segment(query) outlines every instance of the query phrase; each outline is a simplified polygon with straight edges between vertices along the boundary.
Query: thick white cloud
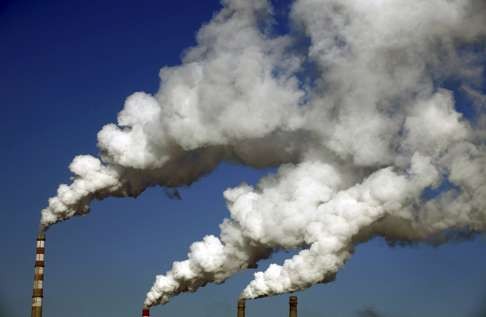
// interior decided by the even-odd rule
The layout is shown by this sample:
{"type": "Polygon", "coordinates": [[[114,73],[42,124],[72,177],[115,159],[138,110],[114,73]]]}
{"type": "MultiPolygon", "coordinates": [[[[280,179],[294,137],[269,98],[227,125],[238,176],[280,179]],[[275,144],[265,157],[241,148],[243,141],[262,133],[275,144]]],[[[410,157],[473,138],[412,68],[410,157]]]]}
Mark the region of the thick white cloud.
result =
{"type": "Polygon", "coordinates": [[[272,35],[272,7],[266,0],[224,0],[222,9],[197,33],[197,44],[185,51],[182,65],[162,68],[160,89],[154,95],[138,92],[127,98],[116,124],[108,124],[97,134],[100,159],[90,156],[77,156],[71,165],[73,179],[71,185],[62,185],[42,213],[41,224],[45,226],[88,212],[92,200],[114,196],[137,196],[150,186],[181,186],[190,184],[225,160],[256,167],[279,166],[278,174],[266,176],[254,187],[244,184],[223,192],[230,214],[222,223],[220,236],[207,236],[192,245],[186,260],[175,262],[166,274],[158,276],[145,301],[147,306],[166,302],[179,293],[193,291],[211,282],[220,283],[239,270],[252,267],[275,250],[298,249],[302,251],[280,265],[272,264],[264,271],[258,272],[242,293],[242,297],[251,298],[298,290],[332,279],[351,254],[355,245],[379,234],[391,240],[416,240],[436,237],[444,230],[465,230],[482,231],[486,229],[486,173],[484,99],[480,90],[484,64],[479,43],[486,39],[486,6],[482,0],[338,0],[295,0],[289,13],[294,32],[283,35],[272,35]],[[453,92],[441,86],[448,80],[458,82],[473,104],[478,117],[471,123],[457,111],[453,92]],[[442,185],[447,184],[436,196],[425,195],[424,190],[442,185]]]}

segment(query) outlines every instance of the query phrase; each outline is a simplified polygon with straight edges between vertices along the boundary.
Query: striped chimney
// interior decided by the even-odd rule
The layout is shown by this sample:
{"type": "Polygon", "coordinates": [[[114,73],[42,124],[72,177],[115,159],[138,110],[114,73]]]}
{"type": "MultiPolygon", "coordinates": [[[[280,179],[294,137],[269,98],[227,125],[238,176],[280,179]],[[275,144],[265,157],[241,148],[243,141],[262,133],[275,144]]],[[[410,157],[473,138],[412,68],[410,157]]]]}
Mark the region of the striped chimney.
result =
{"type": "Polygon", "coordinates": [[[142,317],[149,317],[150,315],[150,310],[147,308],[143,308],[142,313],[142,317]]]}
{"type": "Polygon", "coordinates": [[[239,299],[237,307],[237,317],[245,317],[245,299],[239,299]]]}
{"type": "Polygon", "coordinates": [[[295,296],[290,296],[289,299],[289,317],[297,317],[297,297],[295,296]]]}
{"type": "Polygon", "coordinates": [[[45,247],[45,233],[41,230],[38,235],[36,241],[36,252],[34,280],[33,286],[32,305],[32,317],[42,317],[42,311],[43,289],[43,284],[45,261],[44,263],[45,247]]]}

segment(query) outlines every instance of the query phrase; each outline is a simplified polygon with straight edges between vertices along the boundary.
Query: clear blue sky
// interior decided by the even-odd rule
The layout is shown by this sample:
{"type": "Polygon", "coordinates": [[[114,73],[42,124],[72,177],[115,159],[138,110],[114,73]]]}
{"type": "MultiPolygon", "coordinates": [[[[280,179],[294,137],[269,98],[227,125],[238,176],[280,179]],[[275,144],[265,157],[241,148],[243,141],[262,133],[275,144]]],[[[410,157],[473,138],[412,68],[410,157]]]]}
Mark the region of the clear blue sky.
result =
{"type": "MultiPolygon", "coordinates": [[[[183,50],[194,43],[195,31],[220,7],[217,0],[101,1],[26,1],[0,2],[0,97],[2,114],[0,159],[3,172],[0,194],[2,204],[0,237],[4,242],[0,264],[0,316],[18,317],[30,315],[34,254],[34,241],[39,219],[39,211],[54,193],[58,184],[70,180],[67,166],[76,154],[96,153],[96,134],[103,124],[114,121],[126,97],[136,91],[154,92],[158,87],[158,72],[161,66],[178,64],[183,50]]],[[[156,274],[166,272],[173,260],[183,259],[191,242],[209,233],[219,233],[218,225],[226,215],[222,191],[243,181],[254,183],[267,172],[224,164],[213,173],[192,186],[181,190],[183,201],[169,200],[160,188],[150,189],[138,199],[111,199],[93,204],[91,214],[55,226],[48,231],[44,313],[46,317],[117,316],[138,316],[144,297],[156,274]]],[[[332,284],[320,285],[299,294],[301,317],[327,316],[344,317],[357,316],[357,311],[372,307],[387,316],[476,317],[486,299],[486,237],[477,237],[472,240],[440,247],[422,246],[389,248],[380,238],[361,246],[332,284]]],[[[249,271],[239,274],[222,285],[206,287],[196,293],[179,296],[167,305],[152,308],[152,316],[183,316],[220,317],[233,315],[237,297],[254,272],[249,271]]],[[[248,316],[285,316],[287,312],[287,295],[248,302],[248,316]]],[[[288,255],[278,254],[271,260],[279,262],[288,255]]]]}

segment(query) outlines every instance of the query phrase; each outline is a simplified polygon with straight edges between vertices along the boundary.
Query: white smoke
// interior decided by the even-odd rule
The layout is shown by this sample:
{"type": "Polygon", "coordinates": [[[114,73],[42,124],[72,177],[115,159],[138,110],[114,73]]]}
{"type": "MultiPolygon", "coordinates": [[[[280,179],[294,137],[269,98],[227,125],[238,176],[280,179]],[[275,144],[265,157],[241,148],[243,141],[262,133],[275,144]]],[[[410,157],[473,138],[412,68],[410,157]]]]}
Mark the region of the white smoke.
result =
{"type": "Polygon", "coordinates": [[[57,196],[49,200],[49,206],[42,211],[41,223],[46,227],[71,216],[86,213],[92,200],[113,196],[136,196],[149,186],[177,186],[189,184],[202,175],[210,171],[223,159],[233,160],[255,166],[265,166],[295,160],[301,151],[300,132],[296,131],[302,124],[302,110],[298,106],[304,92],[298,88],[299,83],[293,74],[299,66],[299,59],[284,52],[290,41],[286,36],[269,40],[255,27],[259,15],[265,14],[268,7],[265,1],[232,1],[207,25],[198,34],[199,45],[188,51],[181,66],[163,68],[160,73],[161,87],[155,97],[140,91],[127,98],[123,109],[118,116],[118,124],[107,124],[98,134],[98,143],[102,160],[89,156],[77,156],[70,167],[75,177],[70,186],[60,185],[57,196]],[[276,69],[280,70],[278,75],[273,74],[276,69]]]}
{"type": "Polygon", "coordinates": [[[222,0],[223,9],[197,33],[197,45],[185,52],[182,65],[162,68],[160,89],[155,95],[139,92],[128,97],[116,124],[108,124],[97,134],[101,157],[77,156],[70,167],[74,175],[72,185],[62,185],[42,213],[41,223],[45,226],[88,212],[91,201],[112,196],[137,196],[149,186],[177,187],[190,184],[213,169],[224,159],[255,167],[280,166],[277,174],[264,177],[255,188],[244,184],[224,192],[230,215],[221,225],[220,237],[207,236],[192,245],[187,260],[174,263],[170,271],[157,277],[145,301],[146,306],[167,302],[173,295],[194,290],[210,282],[221,283],[237,271],[252,267],[278,249],[298,249],[302,251],[280,265],[274,263],[256,276],[243,291],[242,298],[253,298],[303,289],[332,279],[352,253],[355,245],[379,234],[390,240],[426,240],[451,230],[482,231],[486,229],[486,192],[485,97],[482,93],[486,28],[486,4],[481,0],[295,0],[289,13],[291,34],[275,35],[272,29],[274,22],[271,4],[264,0],[222,0]],[[466,119],[457,109],[454,92],[447,88],[447,82],[455,82],[469,98],[476,117],[466,119]],[[438,186],[437,194],[426,194],[438,186]]]}

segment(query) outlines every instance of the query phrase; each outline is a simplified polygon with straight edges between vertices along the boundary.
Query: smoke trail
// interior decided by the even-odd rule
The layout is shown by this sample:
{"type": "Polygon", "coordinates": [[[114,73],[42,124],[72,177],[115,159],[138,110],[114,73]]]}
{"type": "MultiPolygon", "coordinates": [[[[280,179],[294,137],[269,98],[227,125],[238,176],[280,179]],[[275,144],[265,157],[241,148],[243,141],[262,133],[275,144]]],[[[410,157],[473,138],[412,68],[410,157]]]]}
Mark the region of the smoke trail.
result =
{"type": "MultiPolygon", "coordinates": [[[[245,184],[224,193],[231,216],[221,224],[220,238],[208,236],[192,245],[187,260],[174,263],[172,269],[164,275],[158,276],[145,301],[146,306],[167,302],[171,296],[187,291],[193,291],[209,282],[220,283],[237,271],[253,266],[275,250],[299,248],[303,250],[281,265],[271,264],[264,272],[258,272],[242,293],[242,298],[253,298],[304,289],[318,283],[331,280],[352,253],[355,244],[366,241],[375,235],[381,235],[390,240],[414,240],[427,239],[445,230],[483,231],[486,227],[486,162],[483,126],[467,120],[456,110],[453,92],[439,86],[449,78],[473,86],[480,86],[484,72],[480,52],[464,51],[464,47],[484,42],[486,31],[486,7],[481,1],[369,1],[311,1],[301,0],[294,3],[291,13],[292,22],[311,40],[306,55],[297,55],[300,60],[314,65],[320,75],[310,84],[301,86],[304,96],[296,105],[303,113],[288,115],[300,123],[291,135],[299,135],[303,145],[298,160],[281,166],[277,175],[264,177],[255,189],[245,184]],[[423,193],[442,184],[450,184],[434,196],[423,193]]],[[[478,119],[484,117],[484,104],[475,101],[478,119]]],[[[469,91],[477,101],[484,100],[479,90],[469,91]]]]}
{"type": "Polygon", "coordinates": [[[227,1],[223,10],[206,26],[198,34],[198,45],[188,51],[181,66],[163,68],[160,73],[161,87],[155,97],[139,91],[127,98],[123,109],[118,116],[118,124],[107,124],[98,134],[98,144],[101,154],[101,159],[86,155],[76,156],[69,168],[74,175],[72,184],[59,186],[57,195],[49,200],[49,206],[42,211],[41,224],[46,227],[73,216],[88,213],[91,201],[112,196],[137,196],[148,187],[156,185],[174,187],[189,184],[216,167],[221,160],[231,160],[258,167],[273,165],[296,160],[305,145],[300,142],[301,132],[296,131],[301,122],[302,110],[297,106],[303,94],[293,73],[300,63],[297,57],[287,54],[285,50],[289,43],[288,36],[269,40],[254,27],[269,10],[266,1],[227,1]]]}
{"type": "Polygon", "coordinates": [[[486,119],[483,86],[486,27],[486,5],[480,0],[361,1],[357,0],[296,0],[288,14],[293,28],[291,34],[273,35],[272,6],[266,0],[222,0],[223,9],[197,33],[197,45],[186,51],[181,66],[162,68],[160,89],[155,95],[139,92],[128,97],[115,125],[107,124],[98,134],[99,158],[78,155],[69,166],[74,175],[71,185],[62,185],[42,213],[41,223],[45,227],[74,216],[87,213],[93,200],[109,197],[137,196],[150,186],[176,187],[190,184],[213,169],[224,159],[255,167],[279,166],[278,174],[266,176],[254,187],[243,184],[224,192],[230,215],[220,226],[221,236],[207,236],[191,245],[187,260],[174,263],[170,271],[158,276],[145,301],[147,306],[165,302],[181,292],[193,291],[211,282],[220,283],[236,272],[253,266],[276,250],[298,248],[300,252],[280,265],[272,264],[264,272],[258,272],[242,293],[243,298],[254,298],[303,289],[332,279],[351,254],[355,245],[379,234],[390,240],[423,240],[449,230],[482,231],[486,230],[486,119]],[[450,83],[457,85],[470,101],[475,117],[465,118],[458,110],[450,83]]]}

